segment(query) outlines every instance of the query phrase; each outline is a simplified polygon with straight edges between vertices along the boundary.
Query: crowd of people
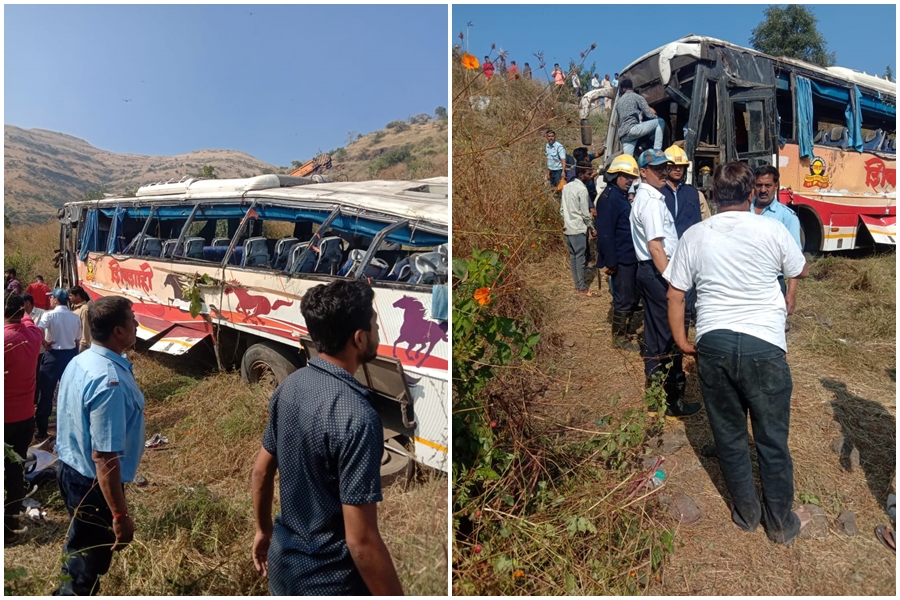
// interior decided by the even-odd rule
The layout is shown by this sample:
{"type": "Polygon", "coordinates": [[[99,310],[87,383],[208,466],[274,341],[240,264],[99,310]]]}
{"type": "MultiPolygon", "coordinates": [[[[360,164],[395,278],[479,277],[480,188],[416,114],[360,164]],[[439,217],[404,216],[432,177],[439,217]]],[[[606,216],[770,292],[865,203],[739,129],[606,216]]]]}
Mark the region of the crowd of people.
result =
{"type": "MultiPolygon", "coordinates": [[[[400,595],[404,594],[391,558],[378,530],[377,503],[382,500],[380,467],[383,451],[383,429],[369,392],[352,375],[377,356],[379,337],[373,290],[366,282],[343,280],[315,287],[304,295],[300,309],[318,353],[307,365],[289,376],[275,392],[270,402],[270,417],[253,470],[251,490],[256,532],[250,553],[257,571],[268,578],[271,594],[308,595],[400,595]],[[272,518],[276,471],[279,475],[281,514],[272,518]]],[[[70,519],[65,541],[58,595],[96,595],[116,553],[134,539],[135,528],[124,486],[136,478],[145,446],[144,397],[125,352],[135,345],[138,325],[130,299],[112,295],[91,301],[82,287],[42,291],[46,309],[38,308],[36,298],[23,291],[14,269],[6,269],[4,325],[5,359],[4,386],[5,441],[21,459],[33,444],[50,441],[54,398],[56,402],[55,448],[58,455],[57,484],[70,519]]],[[[27,490],[22,461],[5,457],[5,547],[19,542],[27,527],[21,527],[20,514],[27,490]]]]}
{"type": "Polygon", "coordinates": [[[631,80],[624,78],[618,82],[616,135],[624,151],[612,158],[600,179],[587,147],[568,154],[551,129],[546,132],[546,180],[557,189],[575,291],[580,296],[596,296],[585,283],[585,269],[595,268],[608,279],[612,302],[612,346],[642,353],[646,387],[659,384],[665,395],[665,417],[686,419],[700,412],[702,404],[685,399],[686,376],[681,363],[684,355],[696,356],[702,398],[716,445],[718,459],[732,498],[734,523],[750,532],[762,522],[770,539],[788,545],[810,519],[803,509],[792,510],[794,488],[791,457],[787,442],[792,382],[786,357],[787,318],[796,308],[797,281],[809,273],[801,248],[799,219],[792,210],[778,201],[779,169],[765,164],[754,171],[742,161],[719,165],[712,178],[711,192],[717,209],[713,214],[702,192],[684,181],[689,159],[679,143],[662,150],[664,124],[643,97],[634,92],[631,80]],[[757,496],[750,465],[748,413],[759,456],[763,500],[757,496]],[[587,248],[596,239],[597,260],[589,262],[587,248]],[[687,340],[691,325],[696,327],[694,344],[687,340]]]}
{"type": "MultiPolygon", "coordinates": [[[[507,56],[505,52],[501,52],[493,61],[489,56],[485,56],[481,66],[482,72],[486,80],[492,80],[496,74],[511,81],[521,79],[529,80],[533,78],[532,69],[529,63],[525,62],[520,69],[515,60],[507,62],[507,56]]],[[[580,72],[573,70],[567,75],[556,62],[550,75],[552,83],[560,90],[564,89],[567,79],[572,87],[572,92],[576,98],[581,98],[585,92],[580,72]]],[[[619,84],[619,74],[615,73],[612,77],[607,72],[601,80],[599,73],[594,72],[585,72],[590,79],[590,86],[592,90],[609,88],[617,88],[619,84]]],[[[610,109],[612,105],[612,98],[603,98],[605,108],[610,109]]]]}

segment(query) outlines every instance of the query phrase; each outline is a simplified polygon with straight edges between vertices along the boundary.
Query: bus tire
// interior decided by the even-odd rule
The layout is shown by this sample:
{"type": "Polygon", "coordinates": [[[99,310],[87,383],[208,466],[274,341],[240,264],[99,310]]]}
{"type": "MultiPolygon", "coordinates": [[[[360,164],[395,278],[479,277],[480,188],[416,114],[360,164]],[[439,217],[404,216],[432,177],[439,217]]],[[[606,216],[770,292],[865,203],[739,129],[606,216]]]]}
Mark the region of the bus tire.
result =
{"type": "Polygon", "coordinates": [[[244,354],[241,361],[241,374],[244,380],[252,384],[257,383],[270,377],[275,386],[279,385],[292,373],[303,366],[303,361],[299,353],[280,346],[271,342],[260,342],[250,346],[244,354]]]}
{"type": "Polygon", "coordinates": [[[822,251],[823,243],[823,233],[822,226],[813,212],[807,209],[800,209],[796,211],[800,222],[800,232],[801,246],[804,253],[809,253],[815,255],[822,251]]]}

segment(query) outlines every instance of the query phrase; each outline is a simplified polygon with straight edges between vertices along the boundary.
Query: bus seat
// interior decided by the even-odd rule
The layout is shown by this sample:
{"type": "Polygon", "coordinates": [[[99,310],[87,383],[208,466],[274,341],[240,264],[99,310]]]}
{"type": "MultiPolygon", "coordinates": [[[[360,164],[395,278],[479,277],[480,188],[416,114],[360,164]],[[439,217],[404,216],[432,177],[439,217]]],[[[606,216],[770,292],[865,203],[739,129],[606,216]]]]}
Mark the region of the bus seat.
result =
{"type": "Polygon", "coordinates": [[[229,246],[230,242],[230,239],[226,237],[217,237],[212,240],[212,246],[229,246]]]}
{"type": "Polygon", "coordinates": [[[269,255],[266,243],[266,237],[249,237],[243,244],[244,251],[241,266],[250,267],[267,267],[269,264],[269,255]]]}
{"type": "Polygon", "coordinates": [[[342,244],[342,239],[337,236],[323,238],[319,244],[319,257],[315,269],[315,273],[327,273],[332,274],[336,273],[343,257],[342,244]]]}
{"type": "Polygon", "coordinates": [[[821,129],[815,134],[813,141],[814,144],[820,144],[824,143],[824,139],[826,135],[826,131],[821,129]]]}
{"type": "Polygon", "coordinates": [[[203,259],[204,257],[203,251],[204,245],[204,239],[201,237],[187,237],[184,241],[184,246],[185,250],[184,254],[187,258],[196,259],[203,259]]]}
{"type": "Polygon", "coordinates": [[[318,258],[318,254],[315,250],[311,250],[303,260],[302,264],[299,263],[300,256],[309,245],[309,242],[302,242],[293,246],[289,262],[289,267],[287,270],[291,273],[308,273],[314,270],[318,258]]]}
{"type": "Polygon", "coordinates": [[[360,249],[354,249],[349,252],[347,259],[338,272],[337,275],[343,277],[348,275],[350,271],[356,267],[362,260],[364,256],[364,252],[360,249]]]}
{"type": "Polygon", "coordinates": [[[422,284],[432,284],[440,282],[442,278],[445,279],[448,271],[446,258],[439,252],[431,252],[414,255],[413,266],[414,274],[410,282],[422,284]]]}
{"type": "Polygon", "coordinates": [[[412,274],[412,268],[410,265],[411,257],[406,257],[396,263],[385,278],[385,280],[392,281],[407,281],[412,274]]]}
{"type": "Polygon", "coordinates": [[[846,148],[849,143],[848,131],[846,127],[840,126],[833,126],[831,129],[825,140],[825,145],[846,148]]]}
{"type": "Polygon", "coordinates": [[[158,238],[144,238],[141,245],[142,245],[139,255],[155,257],[161,257],[162,241],[158,238]]]}
{"type": "Polygon", "coordinates": [[[280,270],[286,270],[291,252],[292,248],[300,241],[294,237],[285,237],[280,239],[276,242],[273,257],[273,269],[280,270]]]}
{"type": "Polygon", "coordinates": [[[178,240],[177,239],[168,239],[163,243],[161,257],[164,258],[169,258],[173,257],[178,240]]]}
{"type": "Polygon", "coordinates": [[[889,136],[885,136],[880,149],[882,152],[889,153],[896,153],[896,138],[894,134],[889,136]]]}
{"type": "Polygon", "coordinates": [[[365,277],[375,280],[379,280],[384,278],[390,268],[387,262],[377,257],[372,259],[372,260],[365,270],[365,277]]]}

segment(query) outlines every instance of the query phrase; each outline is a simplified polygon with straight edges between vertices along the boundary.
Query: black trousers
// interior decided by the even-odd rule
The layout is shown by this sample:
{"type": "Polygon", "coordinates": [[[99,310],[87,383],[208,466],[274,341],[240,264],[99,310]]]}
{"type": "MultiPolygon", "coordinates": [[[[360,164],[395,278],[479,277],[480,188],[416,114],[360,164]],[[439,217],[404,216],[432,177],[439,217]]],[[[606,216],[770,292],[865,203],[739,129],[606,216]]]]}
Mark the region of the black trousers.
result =
{"type": "Polygon", "coordinates": [[[637,285],[644,308],[644,344],[642,348],[646,377],[650,378],[661,369],[669,368],[664,384],[684,382],[685,377],[682,367],[682,356],[675,346],[674,339],[668,320],[667,290],[668,284],[650,260],[638,264],[636,280],[637,285]]]}
{"type": "Polygon", "coordinates": [[[48,350],[44,353],[39,374],[38,386],[40,387],[40,396],[35,415],[38,432],[42,435],[46,435],[53,408],[53,400],[56,387],[70,361],[77,356],[79,350],[75,348],[68,350],[48,350]]]}
{"type": "Polygon", "coordinates": [[[115,541],[112,513],[103,495],[97,480],[86,477],[70,466],[60,460],[57,477],[61,496],[69,513],[71,520],[68,536],[63,548],[64,562],[62,569],[63,576],[59,588],[53,595],[98,595],[100,586],[100,577],[108,572],[112,558],[112,546],[115,541]]]}
{"type": "Polygon", "coordinates": [[[637,309],[640,298],[637,287],[637,282],[636,277],[638,265],[636,264],[625,265],[621,264],[617,265],[616,270],[612,276],[613,310],[628,312],[633,311],[637,309]]]}
{"type": "MultiPolygon", "coordinates": [[[[4,515],[5,527],[4,534],[6,539],[13,535],[13,530],[19,529],[19,522],[18,515],[22,508],[22,503],[28,488],[24,475],[24,464],[4,458],[4,484],[5,494],[4,515]]],[[[13,449],[24,461],[34,432],[34,417],[21,421],[4,424],[4,442],[11,445],[13,449]]]]}

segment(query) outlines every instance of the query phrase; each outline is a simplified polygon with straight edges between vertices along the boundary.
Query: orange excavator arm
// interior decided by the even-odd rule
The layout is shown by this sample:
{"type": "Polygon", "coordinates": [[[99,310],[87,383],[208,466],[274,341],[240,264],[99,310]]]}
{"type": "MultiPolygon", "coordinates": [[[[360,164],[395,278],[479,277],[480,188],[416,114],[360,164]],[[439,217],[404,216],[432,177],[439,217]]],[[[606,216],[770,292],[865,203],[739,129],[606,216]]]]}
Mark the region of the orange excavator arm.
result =
{"type": "Polygon", "coordinates": [[[291,176],[303,177],[322,172],[330,169],[332,166],[331,156],[327,153],[323,153],[304,163],[288,174],[291,176]]]}

